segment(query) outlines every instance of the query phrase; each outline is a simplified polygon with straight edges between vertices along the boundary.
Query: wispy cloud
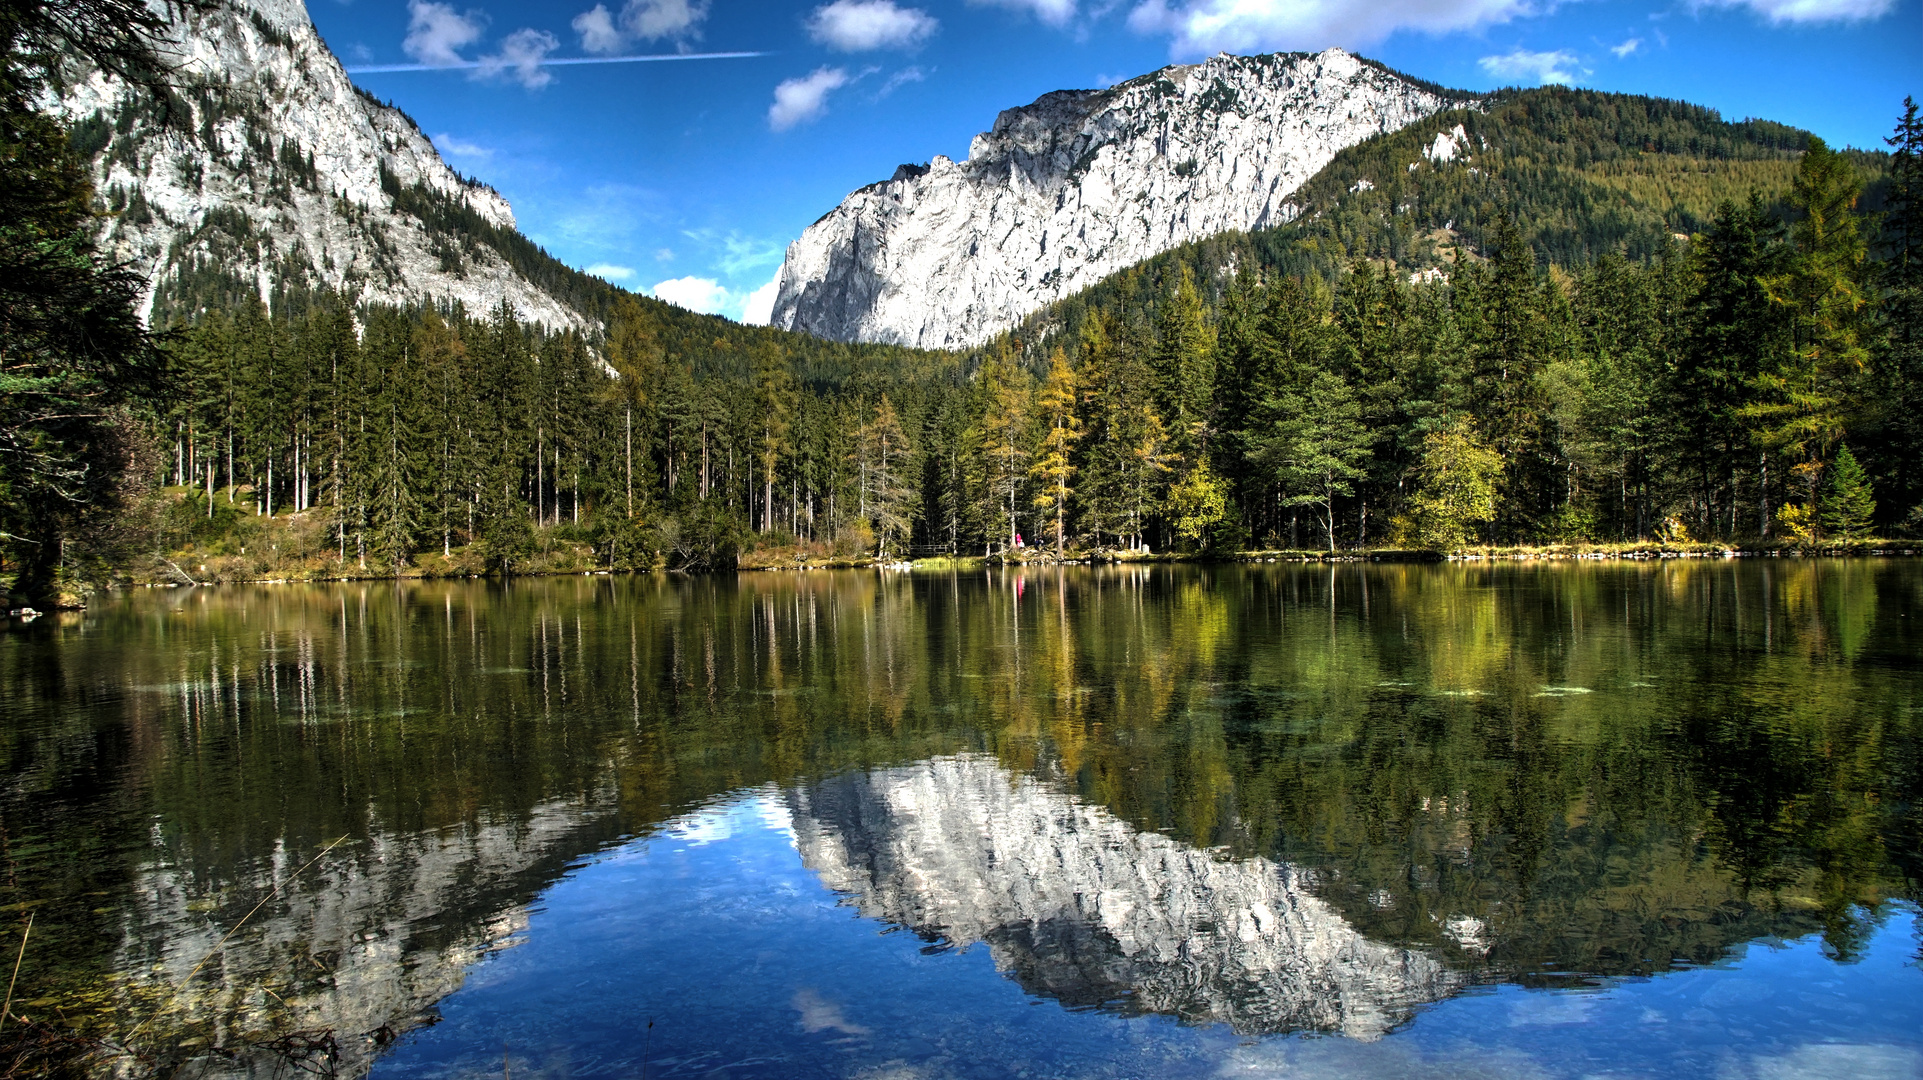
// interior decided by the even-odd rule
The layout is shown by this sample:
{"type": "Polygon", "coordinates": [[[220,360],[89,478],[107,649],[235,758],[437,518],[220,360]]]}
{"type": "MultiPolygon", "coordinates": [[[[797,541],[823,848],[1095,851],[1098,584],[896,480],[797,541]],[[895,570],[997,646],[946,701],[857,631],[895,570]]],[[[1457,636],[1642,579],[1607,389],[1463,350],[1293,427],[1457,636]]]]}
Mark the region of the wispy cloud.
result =
{"type": "Polygon", "coordinates": [[[970,4],[994,6],[1030,13],[1046,24],[1059,27],[1067,25],[1074,17],[1077,11],[1077,0],[969,0],[970,4]]]}
{"type": "Polygon", "coordinates": [[[449,4],[424,0],[410,0],[408,7],[410,15],[409,28],[403,42],[403,51],[422,65],[441,67],[463,65],[464,59],[458,51],[480,40],[488,18],[480,11],[458,12],[449,4]]]}
{"type": "Polygon", "coordinates": [[[829,93],[847,84],[849,76],[843,68],[824,66],[804,77],[785,80],[777,86],[772,103],[767,113],[770,127],[776,131],[784,131],[821,115],[826,109],[826,100],[829,93]]]}
{"type": "Polygon", "coordinates": [[[621,282],[633,277],[635,272],[632,268],[608,263],[599,263],[586,268],[585,273],[601,278],[610,282],[621,282]]]}
{"type": "Polygon", "coordinates": [[[1518,48],[1507,54],[1483,57],[1477,63],[1491,76],[1518,84],[1550,84],[1571,85],[1577,80],[1588,76],[1591,72],[1580,68],[1578,57],[1566,51],[1532,52],[1518,48]]]}
{"type": "Polygon", "coordinates": [[[552,75],[542,67],[545,58],[560,45],[554,34],[529,28],[514,31],[501,41],[498,53],[480,58],[478,72],[480,76],[486,78],[505,76],[529,89],[538,89],[552,82],[552,75]]]}
{"type": "Polygon", "coordinates": [[[450,134],[444,133],[433,137],[432,141],[437,150],[443,155],[481,160],[492,158],[493,150],[479,144],[463,140],[450,134]]]}
{"type": "Polygon", "coordinates": [[[1624,59],[1638,52],[1642,45],[1642,39],[1633,37],[1618,45],[1610,47],[1609,51],[1619,59],[1624,59]]]}
{"type": "Polygon", "coordinates": [[[935,33],[940,25],[935,18],[918,9],[898,7],[892,0],[837,0],[815,10],[806,24],[811,38],[818,43],[845,52],[869,51],[884,48],[915,48],[935,33]]]}
{"type": "Polygon", "coordinates": [[[1793,24],[1866,21],[1884,17],[1896,8],[1896,0],[1703,0],[1699,7],[1746,7],[1775,24],[1793,24]]]}
{"type": "Polygon", "coordinates": [[[911,83],[918,83],[926,80],[926,73],[918,66],[913,66],[899,70],[886,79],[876,95],[877,100],[887,97],[902,86],[911,83]]]}
{"type": "Polygon", "coordinates": [[[1504,22],[1537,10],[1531,0],[1423,0],[1417,3],[1389,4],[1376,0],[1175,0],[1142,0],[1129,15],[1128,26],[1141,34],[1168,36],[1172,56],[1206,56],[1221,51],[1244,53],[1296,49],[1322,49],[1334,44],[1354,48],[1374,44],[1399,31],[1412,30],[1431,34],[1470,30],[1504,22]]]}
{"type": "MultiPolygon", "coordinates": [[[[563,57],[545,56],[538,61],[540,67],[547,67],[652,62],[697,61],[762,57],[771,54],[755,51],[683,53],[585,57],[563,57]]],[[[477,70],[487,66],[488,60],[472,60],[441,64],[412,63],[351,65],[344,69],[350,74],[359,74],[461,70],[477,70]]]]}
{"type": "Polygon", "coordinates": [[[737,277],[757,269],[780,264],[784,255],[783,245],[776,241],[741,236],[737,233],[731,233],[721,241],[726,254],[715,264],[728,276],[737,277]]]}

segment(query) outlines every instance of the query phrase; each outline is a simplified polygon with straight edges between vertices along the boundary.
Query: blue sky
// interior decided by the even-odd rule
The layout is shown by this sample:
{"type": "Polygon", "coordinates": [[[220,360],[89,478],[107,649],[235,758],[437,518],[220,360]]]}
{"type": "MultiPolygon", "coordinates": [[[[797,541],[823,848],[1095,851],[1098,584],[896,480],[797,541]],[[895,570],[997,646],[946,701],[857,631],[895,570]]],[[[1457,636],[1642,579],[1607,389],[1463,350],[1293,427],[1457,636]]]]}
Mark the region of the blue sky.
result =
{"type": "Polygon", "coordinates": [[[939,152],[960,160],[998,111],[1055,89],[1099,86],[1218,51],[1249,53],[1342,46],[1419,77],[1470,91],[1553,81],[1696,101],[1732,118],[1759,116],[1809,128],[1837,145],[1881,146],[1907,94],[1923,98],[1923,0],[1405,0],[576,0],[552,5],[510,0],[308,0],[317,28],[350,68],[413,66],[419,70],[357,72],[358,84],[411,113],[455,167],[495,186],[512,202],[524,232],[568,264],[697,309],[752,319],[766,308],[785,245],[850,191],[939,152]],[[728,52],[764,55],[645,63],[550,63],[621,56],[728,52]]]}

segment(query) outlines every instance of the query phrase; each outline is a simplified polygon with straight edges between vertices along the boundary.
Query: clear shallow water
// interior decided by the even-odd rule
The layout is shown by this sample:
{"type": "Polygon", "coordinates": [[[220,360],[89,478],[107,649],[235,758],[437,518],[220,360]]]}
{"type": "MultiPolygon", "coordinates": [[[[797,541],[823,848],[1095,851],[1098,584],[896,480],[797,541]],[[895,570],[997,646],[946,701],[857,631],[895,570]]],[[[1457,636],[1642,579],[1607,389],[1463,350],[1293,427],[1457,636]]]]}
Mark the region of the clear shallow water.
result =
{"type": "Polygon", "coordinates": [[[773,575],[145,592],[0,637],[7,786],[0,798],[6,915],[37,919],[16,999],[202,1073],[273,1061],[254,1045],[295,1030],[336,1032],[345,1072],[612,1076],[1711,1075],[1923,1076],[1923,986],[1916,909],[1923,569],[1907,563],[1774,562],[1658,566],[1080,569],[1024,575],[773,575]],[[278,884],[282,889],[222,947],[215,943],[278,884]]]}

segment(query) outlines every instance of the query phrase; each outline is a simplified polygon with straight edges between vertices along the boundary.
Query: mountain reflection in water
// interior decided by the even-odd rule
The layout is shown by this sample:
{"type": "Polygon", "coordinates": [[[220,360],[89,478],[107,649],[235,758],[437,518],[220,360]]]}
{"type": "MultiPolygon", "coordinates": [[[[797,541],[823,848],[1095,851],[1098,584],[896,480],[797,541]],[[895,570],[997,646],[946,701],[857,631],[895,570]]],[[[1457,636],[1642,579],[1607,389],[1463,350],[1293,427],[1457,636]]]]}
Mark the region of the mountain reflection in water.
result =
{"type": "MultiPolygon", "coordinates": [[[[1474,987],[1605,988],[1652,974],[1696,987],[1759,942],[1819,958],[1794,977],[1856,1011],[1819,1034],[1848,1043],[1891,1008],[1923,1025],[1923,977],[1903,942],[1923,871],[1923,566],[1907,561],[1771,560],[1592,566],[1139,567],[895,575],[844,573],[147,590],[0,634],[0,951],[34,915],[14,1011],[133,1043],[153,1061],[243,1071],[263,1062],[247,1048],[296,1030],[334,1030],[351,1074],[371,1067],[393,1034],[418,1057],[482,983],[582,931],[552,914],[617,860],[661,858],[719,797],[783,806],[781,851],[755,849],[790,898],[835,890],[863,916],[926,937],[925,990],[985,962],[997,983],[1061,1005],[1119,1039],[1162,1017],[1233,1040],[1184,1066],[1277,1031],[1344,1032],[1340,1045],[1415,1045],[1426,1008],[1475,1012],[1474,987]]],[[[701,894],[663,948],[696,973],[767,951],[752,934],[704,944],[706,919],[757,888],[712,851],[691,878],[653,878],[650,904],[701,894]]],[[[829,987],[779,989],[784,1039],[804,999],[825,1038],[835,1014],[879,1041],[885,1025],[838,1009],[829,987]]],[[[979,984],[926,1007],[987,1031],[1008,1004],[979,984]]],[[[845,938],[846,974],[910,962],[845,938]]],[[[611,1014],[600,1054],[632,1036],[633,1016],[611,1014]]],[[[713,1038],[724,1039],[742,1002],[714,999],[713,1038]]],[[[1708,1002],[1688,1022],[1701,1034],[1734,1007],[1708,1002]]],[[[1727,1037],[1790,1022],[1748,1019],[1727,1037]]],[[[1641,1069],[1633,1046],[1606,1066],[1641,1069]]],[[[553,965],[606,963],[562,950],[553,965]]],[[[1481,1035],[1520,1039],[1505,1019],[1481,1035]]]]}
{"type": "Polygon", "coordinates": [[[1154,833],[1143,833],[1105,811],[1054,792],[1030,777],[1011,776],[990,759],[965,755],[835,778],[787,793],[800,858],[828,887],[855,897],[860,912],[960,946],[986,942],[998,966],[1031,992],[1074,1006],[1105,1006],[1227,1024],[1242,1035],[1324,1030],[1372,1040],[1408,1018],[1411,1006],[1441,999],[1464,980],[1426,952],[1370,942],[1309,890],[1309,875],[1263,858],[1233,859],[1154,833]]]}

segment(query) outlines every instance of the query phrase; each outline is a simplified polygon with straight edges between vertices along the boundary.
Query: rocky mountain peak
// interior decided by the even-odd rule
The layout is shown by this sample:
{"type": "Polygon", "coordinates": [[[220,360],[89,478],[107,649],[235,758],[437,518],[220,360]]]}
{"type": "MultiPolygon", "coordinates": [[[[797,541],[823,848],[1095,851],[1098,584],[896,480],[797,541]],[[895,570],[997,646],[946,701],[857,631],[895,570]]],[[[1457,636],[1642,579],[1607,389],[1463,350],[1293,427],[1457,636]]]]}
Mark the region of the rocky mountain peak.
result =
{"type": "Polygon", "coordinates": [[[937,155],[926,165],[903,165],[890,179],[856,191],[791,243],[779,279],[774,324],[835,339],[953,348],[977,345],[1030,313],[1113,272],[1182,243],[1230,229],[1247,230],[1292,219],[1290,195],[1345,147],[1464,103],[1468,98],[1424,87],[1338,48],[1317,54],[1219,55],[1199,64],[1171,66],[1103,90],[1060,90],[999,114],[990,130],[976,136],[963,163],[937,155]]]}
{"type": "Polygon", "coordinates": [[[107,212],[103,248],[148,273],[152,314],[193,308],[199,300],[253,290],[266,301],[278,290],[327,288],[376,302],[459,301],[478,311],[508,299],[525,317],[555,326],[585,326],[584,316],[519,276],[481,234],[515,230],[513,211],[498,192],[451,169],[411,119],[356,87],[317,33],[301,0],[230,0],[209,12],[183,11],[156,49],[177,74],[174,89],[160,97],[93,69],[70,70],[48,109],[76,127],[75,144],[92,158],[95,188],[107,212]]]}

